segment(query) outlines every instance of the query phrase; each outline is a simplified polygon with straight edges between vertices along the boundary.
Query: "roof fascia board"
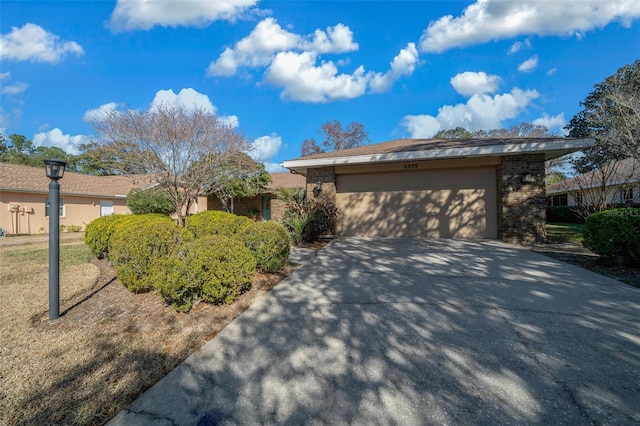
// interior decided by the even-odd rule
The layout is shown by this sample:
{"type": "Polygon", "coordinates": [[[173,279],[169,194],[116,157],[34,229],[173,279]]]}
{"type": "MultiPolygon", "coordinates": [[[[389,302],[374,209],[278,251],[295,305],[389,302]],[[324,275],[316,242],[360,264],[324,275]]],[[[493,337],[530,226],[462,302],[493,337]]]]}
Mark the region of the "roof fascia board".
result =
{"type": "Polygon", "coordinates": [[[298,168],[315,167],[383,162],[424,160],[433,159],[456,158],[485,156],[514,155],[526,153],[571,150],[578,150],[595,145],[595,141],[591,138],[571,140],[558,139],[551,141],[510,144],[475,147],[440,149],[417,151],[407,151],[395,153],[361,155],[353,156],[321,158],[305,160],[292,160],[283,162],[283,168],[298,168]]]}
{"type": "MultiPolygon", "coordinates": [[[[89,194],[81,193],[65,192],[61,191],[59,195],[96,198],[100,198],[104,199],[108,198],[119,199],[126,199],[127,195],[120,194],[110,195],[89,194]]],[[[32,189],[12,188],[0,188],[0,191],[19,193],[23,193],[44,194],[48,195],[48,190],[36,190],[32,189]]]]}

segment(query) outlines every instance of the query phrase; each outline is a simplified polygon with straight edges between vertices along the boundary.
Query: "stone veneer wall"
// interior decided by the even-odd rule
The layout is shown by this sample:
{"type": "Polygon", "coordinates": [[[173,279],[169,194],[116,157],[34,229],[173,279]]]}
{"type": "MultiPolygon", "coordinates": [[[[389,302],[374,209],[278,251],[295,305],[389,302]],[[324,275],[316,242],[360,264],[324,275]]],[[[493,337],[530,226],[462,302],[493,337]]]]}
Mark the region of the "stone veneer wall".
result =
{"type": "Polygon", "coordinates": [[[505,156],[497,169],[498,211],[498,238],[506,242],[521,244],[529,244],[546,241],[546,210],[544,154],[525,154],[523,155],[505,156]],[[522,183],[522,173],[532,173],[533,183],[522,183]]]}
{"type": "Polygon", "coordinates": [[[307,196],[307,200],[311,200],[320,201],[324,200],[336,204],[335,167],[324,167],[322,168],[313,168],[307,170],[306,184],[307,196]],[[314,196],[313,191],[317,182],[322,182],[322,189],[318,197],[314,196]]]}

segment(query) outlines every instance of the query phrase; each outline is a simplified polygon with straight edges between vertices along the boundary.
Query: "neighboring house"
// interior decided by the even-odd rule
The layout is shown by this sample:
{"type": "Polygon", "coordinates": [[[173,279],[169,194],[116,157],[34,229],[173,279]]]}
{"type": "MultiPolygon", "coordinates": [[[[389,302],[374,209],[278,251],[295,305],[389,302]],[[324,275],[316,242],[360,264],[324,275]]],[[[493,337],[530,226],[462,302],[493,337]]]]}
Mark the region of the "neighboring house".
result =
{"type": "Polygon", "coordinates": [[[569,206],[604,207],[614,205],[623,205],[640,204],[640,161],[630,158],[610,164],[599,170],[595,170],[558,183],[547,187],[547,205],[552,206],[569,206]]]}
{"type": "Polygon", "coordinates": [[[519,243],[529,243],[545,240],[546,203],[544,161],[592,146],[595,140],[588,138],[512,138],[506,139],[457,139],[441,140],[403,139],[328,153],[312,155],[284,162],[283,166],[306,177],[307,197],[326,200],[335,204],[339,212],[336,221],[336,234],[347,236],[431,237],[456,238],[490,238],[519,243]]]}
{"type": "MultiPolygon", "coordinates": [[[[276,197],[278,189],[283,188],[306,188],[306,178],[301,175],[288,172],[270,173],[271,180],[265,191],[253,197],[235,197],[233,200],[233,209],[235,214],[248,216],[251,209],[257,211],[260,218],[264,220],[278,220],[282,219],[286,209],[285,203],[276,197]]],[[[206,210],[223,210],[223,206],[220,200],[214,196],[208,196],[206,210]]]]}

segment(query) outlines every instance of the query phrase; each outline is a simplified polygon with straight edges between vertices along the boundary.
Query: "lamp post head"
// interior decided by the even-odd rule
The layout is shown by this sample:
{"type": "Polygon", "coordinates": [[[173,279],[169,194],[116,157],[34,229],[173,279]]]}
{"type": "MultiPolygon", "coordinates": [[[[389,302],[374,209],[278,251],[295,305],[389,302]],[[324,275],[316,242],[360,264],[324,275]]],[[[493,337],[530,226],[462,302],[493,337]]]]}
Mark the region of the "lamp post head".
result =
{"type": "Polygon", "coordinates": [[[64,173],[65,165],[66,167],[66,162],[61,160],[55,159],[48,159],[44,160],[46,175],[49,178],[56,181],[62,178],[64,173]]]}

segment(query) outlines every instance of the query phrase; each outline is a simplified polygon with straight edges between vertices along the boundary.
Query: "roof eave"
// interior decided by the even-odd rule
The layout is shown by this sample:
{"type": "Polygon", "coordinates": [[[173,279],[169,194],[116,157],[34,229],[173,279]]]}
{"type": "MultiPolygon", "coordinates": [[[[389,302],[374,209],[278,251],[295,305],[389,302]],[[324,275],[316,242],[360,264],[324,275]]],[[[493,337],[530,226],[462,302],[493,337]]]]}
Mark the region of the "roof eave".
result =
{"type": "Polygon", "coordinates": [[[593,146],[596,142],[591,137],[582,139],[556,139],[548,141],[495,145],[474,147],[439,149],[416,151],[404,151],[393,153],[359,155],[353,156],[316,158],[307,160],[303,159],[284,161],[281,166],[305,175],[308,168],[345,165],[355,165],[376,163],[444,159],[513,155],[532,153],[545,153],[545,160],[555,158],[593,146]]]}

